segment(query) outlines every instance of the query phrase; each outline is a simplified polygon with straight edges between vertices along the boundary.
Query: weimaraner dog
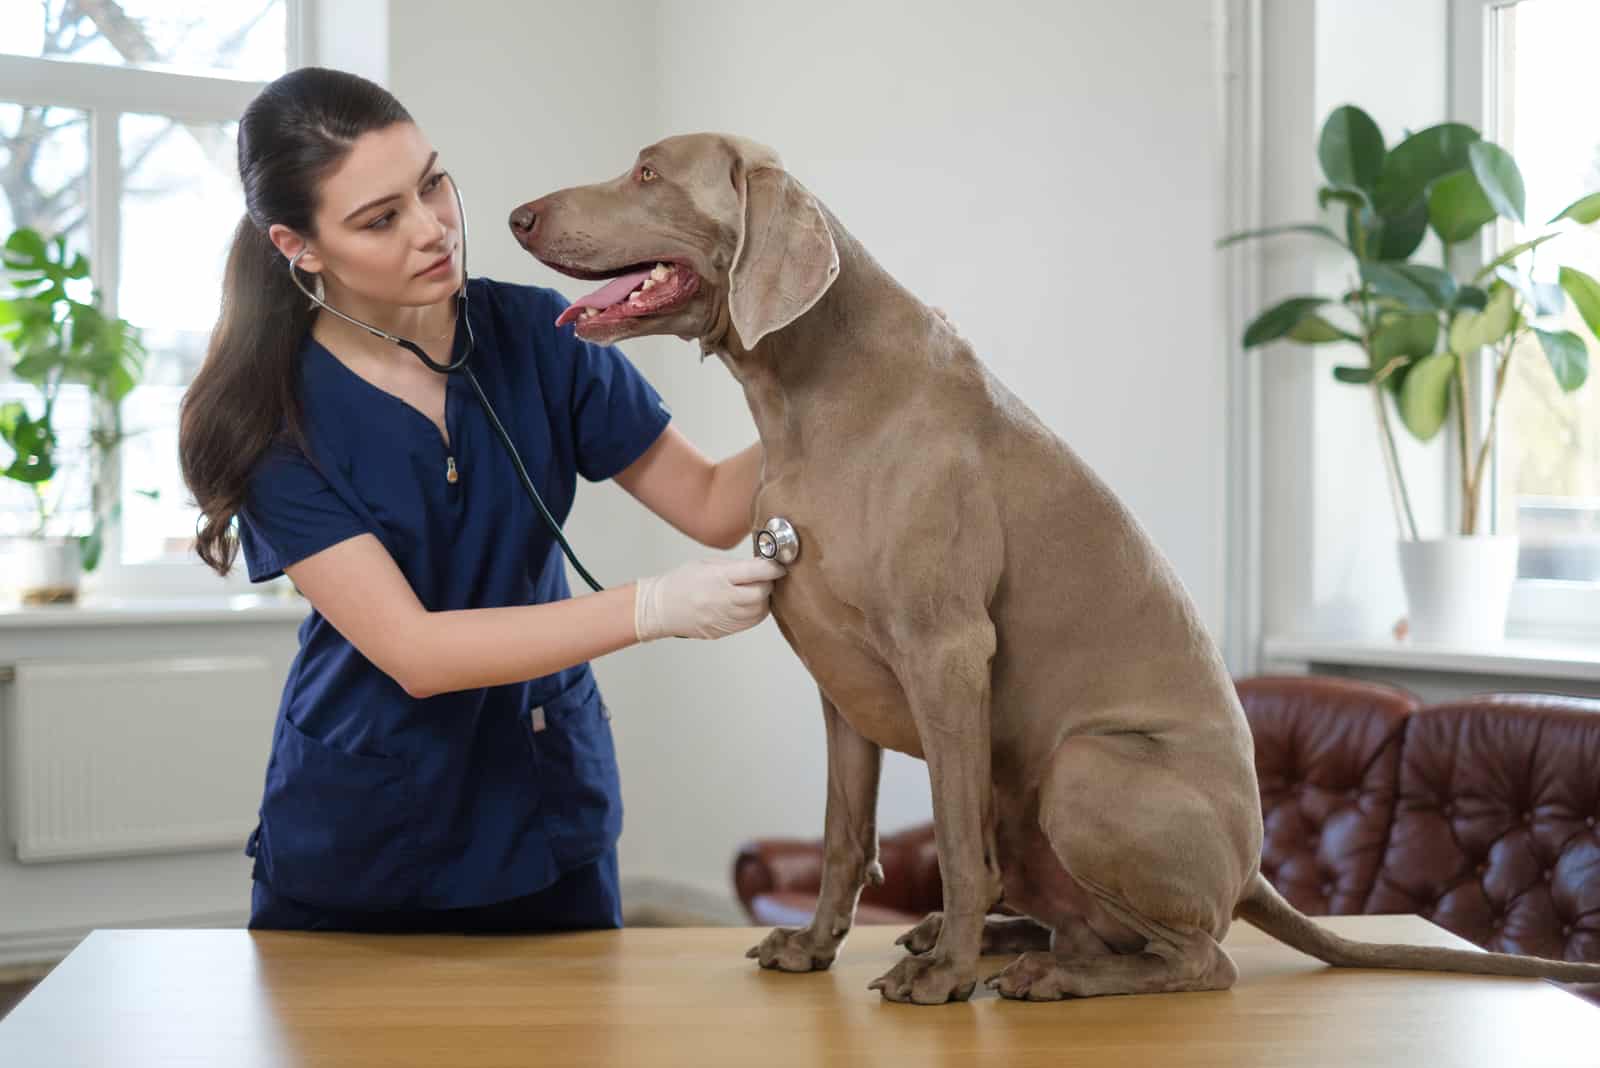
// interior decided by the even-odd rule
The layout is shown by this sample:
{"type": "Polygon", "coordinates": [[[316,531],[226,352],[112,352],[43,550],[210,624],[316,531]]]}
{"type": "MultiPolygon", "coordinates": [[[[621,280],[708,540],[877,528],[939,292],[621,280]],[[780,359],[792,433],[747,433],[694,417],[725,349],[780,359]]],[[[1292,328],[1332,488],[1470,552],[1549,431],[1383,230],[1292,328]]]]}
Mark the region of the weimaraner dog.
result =
{"type": "Polygon", "coordinates": [[[801,553],[773,594],[773,617],[821,689],[828,762],[823,871],[817,910],[809,927],[776,929],[749,953],[764,967],[796,972],[829,967],[851,926],[862,885],[881,880],[874,816],[884,747],[927,760],[945,906],[901,938],[911,953],[871,985],[890,1000],[935,1004],[971,996],[982,953],[1021,954],[989,981],[1004,997],[1034,999],[1229,988],[1238,973],[1220,943],[1236,916],[1328,964],[1600,980],[1600,966],[1445,949],[1360,944],[1333,935],[1292,908],[1260,874],[1262,820],[1249,731],[1225,665],[1173,570],[1123,505],[1084,463],[984,367],[964,338],[891,277],[767,147],[737,137],[696,133],[646,147],[628,172],[607,182],[560,191],[516,208],[508,221],[517,240],[544,264],[574,278],[612,281],[562,314],[583,338],[602,343],[648,334],[676,334],[719,356],[744,389],[766,456],[751,529],[782,515],[799,531],[801,553]],[[1001,900],[1019,917],[989,917],[1001,900]]]}

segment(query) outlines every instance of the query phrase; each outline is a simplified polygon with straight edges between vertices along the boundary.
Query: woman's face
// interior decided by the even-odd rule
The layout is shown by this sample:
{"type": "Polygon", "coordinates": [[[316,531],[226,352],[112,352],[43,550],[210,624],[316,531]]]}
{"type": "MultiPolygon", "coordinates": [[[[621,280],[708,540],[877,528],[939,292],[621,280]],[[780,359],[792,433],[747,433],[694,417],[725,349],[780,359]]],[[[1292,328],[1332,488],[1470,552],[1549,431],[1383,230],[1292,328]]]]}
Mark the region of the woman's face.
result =
{"type": "MultiPolygon", "coordinates": [[[[341,289],[370,301],[409,306],[431,305],[449,297],[462,283],[461,222],[449,178],[438,165],[437,155],[414,123],[403,122],[359,136],[341,165],[321,183],[315,217],[317,231],[299,265],[308,272],[320,272],[329,290],[330,304],[341,289]]],[[[301,248],[301,239],[283,226],[272,227],[272,239],[290,257],[301,248]]]]}

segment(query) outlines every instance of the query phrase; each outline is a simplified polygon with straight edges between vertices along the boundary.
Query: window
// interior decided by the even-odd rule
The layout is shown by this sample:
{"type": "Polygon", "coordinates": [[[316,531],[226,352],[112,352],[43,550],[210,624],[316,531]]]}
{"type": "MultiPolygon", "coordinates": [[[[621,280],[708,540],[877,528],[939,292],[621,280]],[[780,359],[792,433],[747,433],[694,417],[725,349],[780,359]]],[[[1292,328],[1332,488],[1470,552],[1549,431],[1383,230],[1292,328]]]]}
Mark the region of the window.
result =
{"type": "Polygon", "coordinates": [[[283,0],[236,0],[210,4],[185,0],[113,0],[86,5],[73,0],[8,0],[8,12],[0,17],[0,51],[17,55],[113,66],[160,67],[187,72],[223,72],[262,82],[286,71],[287,13],[283,0]]]}
{"type": "MultiPolygon", "coordinates": [[[[93,273],[79,299],[98,288],[108,309],[142,330],[149,354],[142,382],[123,402],[124,443],[119,454],[120,524],[109,535],[96,585],[109,592],[217,592],[220,583],[191,554],[196,515],[179,474],[176,451],[177,403],[198,366],[217,313],[226,247],[243,208],[235,157],[236,119],[264,82],[295,65],[294,33],[305,0],[120,0],[83,4],[73,0],[0,3],[0,237],[25,224],[49,237],[58,234],[90,257],[93,273]]],[[[34,495],[8,480],[0,480],[0,536],[32,530],[34,495]]],[[[81,533],[89,528],[88,486],[52,486],[62,532],[81,533]]],[[[86,397],[64,391],[56,411],[63,432],[88,421],[86,397]]],[[[0,401],[23,392],[21,386],[0,380],[0,401]]]]}
{"type": "MultiPolygon", "coordinates": [[[[1590,0],[1457,0],[1455,63],[1471,70],[1475,51],[1482,76],[1456,92],[1456,112],[1513,153],[1527,187],[1526,227],[1501,221],[1484,253],[1486,257],[1547,229],[1547,221],[1580,196],[1600,190],[1600,112],[1589,103],[1600,98],[1600,72],[1584,48],[1600,34],[1600,5],[1590,0]]],[[[1529,627],[1578,625],[1592,628],[1600,617],[1600,355],[1591,344],[1589,381],[1573,394],[1561,391],[1536,341],[1514,353],[1500,411],[1490,503],[1498,530],[1520,534],[1519,584],[1513,607],[1513,625],[1529,627]]],[[[1532,257],[1534,280],[1553,283],[1557,260],[1600,276],[1600,227],[1573,229],[1558,239],[1559,256],[1532,257]]],[[[1569,300],[1566,325],[1581,336],[1588,334],[1569,300]]],[[[1477,392],[1487,400],[1491,382],[1477,392]]]]}

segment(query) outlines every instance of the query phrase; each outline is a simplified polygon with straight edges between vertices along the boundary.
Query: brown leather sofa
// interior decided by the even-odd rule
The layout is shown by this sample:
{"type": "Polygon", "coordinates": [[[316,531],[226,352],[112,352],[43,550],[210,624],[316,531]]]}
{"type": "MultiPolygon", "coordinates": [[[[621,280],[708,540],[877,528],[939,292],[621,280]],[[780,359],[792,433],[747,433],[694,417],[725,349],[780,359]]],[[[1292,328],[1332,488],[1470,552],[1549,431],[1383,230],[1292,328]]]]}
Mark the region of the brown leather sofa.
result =
{"type": "MultiPolygon", "coordinates": [[[[1245,678],[1237,686],[1254,735],[1265,827],[1262,871],[1291,902],[1309,915],[1417,913],[1488,950],[1600,963],[1600,700],[1532,694],[1490,694],[1428,707],[1403,690],[1345,679],[1305,676],[1245,678]]],[[[737,893],[753,923],[802,926],[810,917],[820,879],[820,841],[774,839],[755,842],[738,851],[733,874],[737,893]]],[[[912,923],[941,906],[942,888],[930,824],[883,836],[880,848],[886,885],[864,890],[857,923],[912,923]]],[[[1600,1002],[1600,984],[1581,991],[1600,1002]]]]}

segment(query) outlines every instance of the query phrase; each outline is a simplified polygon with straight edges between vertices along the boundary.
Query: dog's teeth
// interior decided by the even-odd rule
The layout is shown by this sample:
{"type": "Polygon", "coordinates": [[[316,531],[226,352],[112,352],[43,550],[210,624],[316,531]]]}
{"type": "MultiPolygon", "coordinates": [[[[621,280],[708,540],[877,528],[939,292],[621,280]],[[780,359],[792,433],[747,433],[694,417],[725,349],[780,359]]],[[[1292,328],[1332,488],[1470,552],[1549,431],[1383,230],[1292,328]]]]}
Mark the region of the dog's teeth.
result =
{"type": "Polygon", "coordinates": [[[654,287],[657,283],[657,279],[652,276],[645,279],[641,287],[641,291],[648,291],[654,287]]]}
{"type": "Polygon", "coordinates": [[[650,277],[651,281],[647,281],[646,286],[648,287],[652,282],[660,282],[666,280],[672,269],[664,264],[658,263],[652,272],[650,277]]]}
{"type": "Polygon", "coordinates": [[[598,314],[598,311],[592,307],[585,307],[581,314],[581,318],[586,319],[592,318],[598,314]]]}
{"type": "Polygon", "coordinates": [[[639,304],[642,298],[642,291],[635,291],[629,296],[629,304],[639,304]]]}

